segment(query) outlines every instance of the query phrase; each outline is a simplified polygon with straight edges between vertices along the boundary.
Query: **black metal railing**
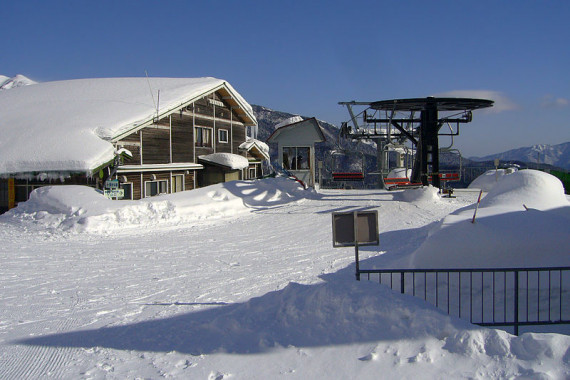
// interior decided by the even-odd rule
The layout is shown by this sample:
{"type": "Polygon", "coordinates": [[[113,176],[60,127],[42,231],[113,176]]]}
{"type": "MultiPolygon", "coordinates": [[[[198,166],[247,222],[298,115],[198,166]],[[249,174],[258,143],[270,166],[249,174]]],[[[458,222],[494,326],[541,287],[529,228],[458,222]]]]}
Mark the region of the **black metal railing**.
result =
{"type": "Polygon", "coordinates": [[[451,315],[468,320],[472,323],[484,326],[513,326],[515,335],[518,335],[519,326],[530,325],[570,324],[570,267],[546,267],[542,268],[462,269],[386,269],[358,270],[357,278],[377,280],[382,284],[389,285],[392,290],[398,290],[402,293],[419,297],[451,315]]]}

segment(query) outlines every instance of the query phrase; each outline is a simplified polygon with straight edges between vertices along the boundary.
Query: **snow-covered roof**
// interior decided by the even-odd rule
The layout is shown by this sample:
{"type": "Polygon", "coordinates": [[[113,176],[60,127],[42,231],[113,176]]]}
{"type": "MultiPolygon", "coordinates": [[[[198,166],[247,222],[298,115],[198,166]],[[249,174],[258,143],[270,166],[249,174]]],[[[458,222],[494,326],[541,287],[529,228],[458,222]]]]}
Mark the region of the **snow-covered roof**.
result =
{"type": "Polygon", "coordinates": [[[42,171],[90,172],[113,159],[114,149],[111,142],[150,124],[156,116],[163,117],[209,93],[219,91],[247,123],[253,125],[257,123],[251,107],[231,85],[222,79],[206,78],[101,78],[46,82],[0,92],[0,174],[42,171]]]}
{"type": "Polygon", "coordinates": [[[199,160],[209,163],[217,165],[226,167],[232,170],[240,170],[248,167],[249,163],[248,159],[242,156],[234,154],[228,153],[215,153],[211,154],[198,156],[199,160]]]}
{"type": "Polygon", "coordinates": [[[285,134],[289,131],[297,128],[308,129],[313,129],[314,133],[315,142],[322,142],[326,141],[326,138],[319,123],[315,117],[303,120],[302,118],[297,119],[294,117],[286,120],[287,124],[281,125],[281,123],[276,126],[280,126],[271,134],[267,140],[270,143],[274,143],[278,141],[280,135],[285,134]],[[288,123],[288,121],[293,121],[292,123],[288,123]]]}
{"type": "Polygon", "coordinates": [[[270,159],[269,152],[269,146],[263,142],[260,141],[256,139],[251,138],[247,138],[247,140],[239,146],[239,149],[247,151],[257,150],[264,158],[264,159],[268,160],[270,159]]]}
{"type": "Polygon", "coordinates": [[[293,116],[289,118],[282,121],[274,126],[274,129],[278,129],[284,126],[296,123],[305,120],[300,116],[293,116]]]}

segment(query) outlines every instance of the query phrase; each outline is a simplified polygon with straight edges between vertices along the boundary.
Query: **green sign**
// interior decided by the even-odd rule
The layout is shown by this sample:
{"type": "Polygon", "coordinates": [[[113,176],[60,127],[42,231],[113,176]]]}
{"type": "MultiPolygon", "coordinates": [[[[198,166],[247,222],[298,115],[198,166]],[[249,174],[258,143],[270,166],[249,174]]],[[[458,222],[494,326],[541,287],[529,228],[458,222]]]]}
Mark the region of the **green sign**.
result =
{"type": "Polygon", "coordinates": [[[114,189],[110,190],[104,190],[104,195],[109,198],[124,198],[124,189],[114,189]]]}

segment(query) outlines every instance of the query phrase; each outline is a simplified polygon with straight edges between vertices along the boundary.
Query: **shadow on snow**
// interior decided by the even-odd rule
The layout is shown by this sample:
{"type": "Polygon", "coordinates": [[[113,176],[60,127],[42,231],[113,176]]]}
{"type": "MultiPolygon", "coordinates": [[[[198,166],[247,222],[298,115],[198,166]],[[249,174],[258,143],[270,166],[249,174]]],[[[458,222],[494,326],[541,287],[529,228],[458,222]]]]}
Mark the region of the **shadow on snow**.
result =
{"type": "MultiPolygon", "coordinates": [[[[410,296],[398,294],[381,285],[367,281],[358,282],[354,281],[354,266],[351,265],[337,272],[320,276],[323,282],[311,285],[291,283],[281,290],[271,292],[243,303],[227,304],[201,311],[188,313],[164,319],[146,321],[125,325],[62,333],[24,339],[12,343],[19,344],[58,347],[102,347],[125,350],[164,352],[176,351],[195,355],[223,352],[245,354],[261,353],[280,347],[314,347],[437,336],[455,329],[452,325],[471,328],[467,322],[452,319],[440,311],[418,299],[410,296]]],[[[400,242],[404,240],[412,241],[406,249],[413,246],[414,236],[426,234],[428,229],[424,228],[387,232],[380,235],[381,242],[389,249],[401,250],[400,242]]],[[[388,253],[361,262],[362,267],[381,266],[396,258],[388,253]]]]}

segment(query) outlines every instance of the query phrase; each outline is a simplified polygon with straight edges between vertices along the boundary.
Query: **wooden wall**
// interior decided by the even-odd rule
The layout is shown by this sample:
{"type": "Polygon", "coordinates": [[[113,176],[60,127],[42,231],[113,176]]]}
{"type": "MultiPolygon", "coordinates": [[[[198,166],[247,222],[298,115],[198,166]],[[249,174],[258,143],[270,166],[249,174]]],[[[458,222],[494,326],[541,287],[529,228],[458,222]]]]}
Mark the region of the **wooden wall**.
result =
{"type": "Polygon", "coordinates": [[[133,199],[140,199],[144,197],[144,182],[156,180],[164,180],[168,181],[168,192],[171,192],[172,187],[171,176],[176,175],[184,175],[184,186],[185,190],[190,190],[194,189],[194,180],[196,176],[196,170],[179,170],[177,171],[167,171],[152,173],[142,173],[142,183],[141,180],[141,173],[139,172],[122,173],[116,176],[123,183],[131,183],[133,191],[133,199]],[[156,179],[152,178],[156,177],[156,179]]]}
{"type": "MultiPolygon", "coordinates": [[[[136,165],[182,163],[197,163],[198,156],[214,153],[228,153],[241,154],[238,147],[246,140],[246,128],[239,117],[224,101],[219,93],[212,93],[190,105],[162,119],[154,125],[146,127],[129,135],[117,142],[117,146],[127,148],[133,155],[132,159],[124,161],[124,165],[136,165]],[[194,131],[196,126],[212,128],[212,147],[195,147],[194,140],[194,131]],[[228,143],[220,142],[218,132],[221,128],[228,131],[228,143]],[[219,102],[225,103],[223,108],[219,102]],[[213,100],[214,104],[209,99],[213,100]]],[[[143,173],[143,182],[153,174],[159,179],[168,179],[170,189],[170,172],[143,173]]],[[[141,193],[140,172],[137,186],[133,180],[133,194],[135,200],[145,195],[141,193]]],[[[191,171],[192,175],[185,176],[185,189],[193,188],[195,173],[191,171]]],[[[135,173],[129,173],[129,183],[135,173]]]]}
{"type": "Polygon", "coordinates": [[[155,125],[146,127],[116,142],[118,146],[123,146],[133,152],[133,158],[124,164],[147,164],[172,163],[195,162],[195,157],[217,152],[240,154],[239,147],[246,139],[246,128],[234,111],[224,103],[224,107],[211,104],[208,99],[212,99],[218,102],[223,102],[219,94],[215,93],[196,101],[193,106],[191,105],[162,119],[155,125]],[[213,147],[194,147],[194,130],[195,126],[212,128],[213,147]],[[220,142],[218,132],[221,128],[228,131],[228,143],[220,142]],[[170,141],[172,141],[172,159],[171,154],[170,141]]]}

